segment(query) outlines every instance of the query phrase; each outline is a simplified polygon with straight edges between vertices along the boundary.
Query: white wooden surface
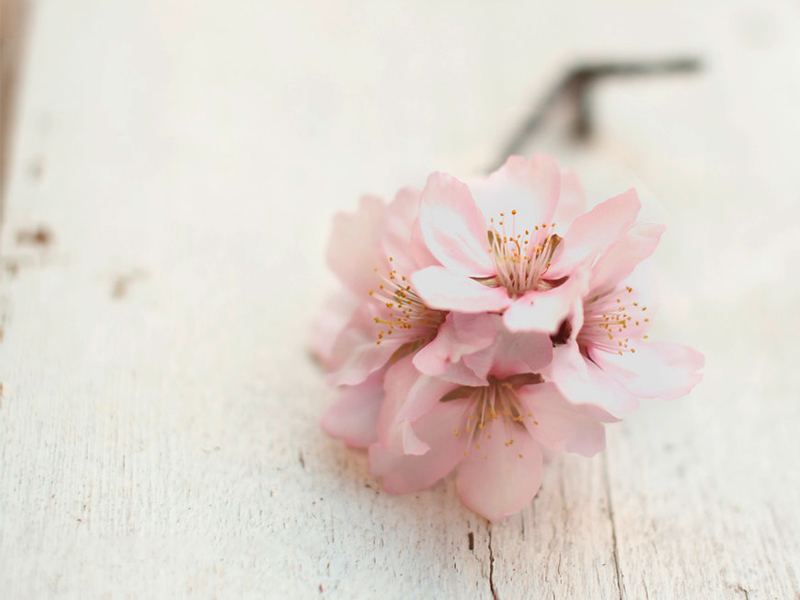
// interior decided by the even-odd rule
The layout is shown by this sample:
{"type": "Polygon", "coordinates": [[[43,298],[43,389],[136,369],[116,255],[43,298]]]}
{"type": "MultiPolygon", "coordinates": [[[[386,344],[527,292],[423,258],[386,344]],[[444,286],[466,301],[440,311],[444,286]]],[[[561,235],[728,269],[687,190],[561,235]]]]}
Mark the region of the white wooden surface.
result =
{"type": "Polygon", "coordinates": [[[0,597],[48,597],[551,598],[800,598],[800,373],[797,369],[800,293],[796,272],[800,241],[800,6],[795,2],[619,3],[443,2],[239,2],[39,0],[33,16],[3,227],[2,340],[0,352],[0,597]],[[541,141],[581,171],[594,201],[635,183],[658,200],[670,228],[657,255],[664,271],[661,335],[694,344],[707,354],[706,380],[690,397],[671,403],[648,403],[628,421],[608,428],[608,451],[592,460],[567,455],[551,463],[537,499],[523,513],[493,527],[460,506],[449,481],[413,496],[391,497],[369,475],[366,457],[323,435],[316,421],[330,397],[305,351],[308,322],[335,284],[321,261],[331,215],[368,190],[386,195],[438,168],[466,177],[479,172],[558,70],[579,56],[655,57],[689,50],[706,58],[707,70],[698,77],[608,84],[598,91],[600,138],[587,150],[541,141]]]}

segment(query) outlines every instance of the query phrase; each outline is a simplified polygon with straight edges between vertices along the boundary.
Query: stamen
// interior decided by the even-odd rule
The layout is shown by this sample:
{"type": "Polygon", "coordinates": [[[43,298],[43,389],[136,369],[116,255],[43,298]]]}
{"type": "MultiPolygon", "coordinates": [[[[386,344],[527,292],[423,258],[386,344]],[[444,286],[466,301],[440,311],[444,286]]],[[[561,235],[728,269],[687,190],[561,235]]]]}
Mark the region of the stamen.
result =
{"type": "MultiPolygon", "coordinates": [[[[516,392],[516,387],[522,385],[530,385],[532,381],[537,383],[543,380],[538,376],[513,376],[502,380],[489,376],[488,385],[476,387],[462,386],[452,391],[442,398],[443,403],[456,398],[465,399],[469,402],[468,407],[457,426],[452,429],[454,436],[459,437],[462,430],[468,434],[466,456],[473,443],[476,450],[480,450],[485,427],[501,418],[506,426],[502,428],[508,436],[504,443],[504,447],[512,447],[516,442],[513,432],[522,432],[516,427],[523,426],[527,418],[536,426],[540,423],[533,418],[533,412],[523,410],[524,406],[516,392]]],[[[493,435],[486,433],[485,440],[491,440],[493,435]]]]}
{"type": "MultiPolygon", "coordinates": [[[[406,276],[398,274],[397,269],[391,269],[387,275],[379,274],[384,283],[379,284],[378,290],[371,289],[368,294],[389,311],[385,314],[374,318],[375,323],[388,326],[388,329],[380,332],[376,344],[380,344],[384,334],[393,336],[392,342],[400,346],[421,341],[428,341],[434,337],[447,313],[438,310],[430,309],[412,289],[410,284],[403,284],[408,280],[406,276]]],[[[389,261],[393,262],[393,257],[389,257],[389,261]]]]}
{"type": "MultiPolygon", "coordinates": [[[[636,350],[636,342],[648,339],[648,335],[643,335],[642,329],[631,329],[643,327],[642,323],[627,312],[645,311],[646,307],[640,306],[638,301],[631,302],[630,306],[623,305],[620,298],[615,297],[615,291],[610,292],[592,297],[584,303],[584,321],[583,326],[577,337],[578,346],[585,355],[591,350],[600,350],[617,354],[621,356],[627,353],[635,354],[636,350]]],[[[630,295],[634,290],[630,285],[623,288],[630,295]]],[[[644,318],[643,323],[649,323],[649,318],[644,318]]]]}
{"type": "MultiPolygon", "coordinates": [[[[490,219],[490,228],[487,232],[490,248],[489,253],[493,256],[496,267],[496,276],[478,281],[494,287],[505,287],[511,297],[518,297],[531,290],[545,290],[554,288],[561,284],[563,280],[555,281],[546,279],[546,274],[556,249],[562,239],[557,235],[546,231],[548,227],[547,223],[542,223],[540,233],[540,226],[535,225],[533,236],[528,228],[522,233],[516,233],[516,210],[511,210],[512,220],[510,230],[506,229],[505,213],[500,213],[501,218],[496,227],[494,219],[490,219]]],[[[550,227],[556,227],[554,222],[550,227]]]]}

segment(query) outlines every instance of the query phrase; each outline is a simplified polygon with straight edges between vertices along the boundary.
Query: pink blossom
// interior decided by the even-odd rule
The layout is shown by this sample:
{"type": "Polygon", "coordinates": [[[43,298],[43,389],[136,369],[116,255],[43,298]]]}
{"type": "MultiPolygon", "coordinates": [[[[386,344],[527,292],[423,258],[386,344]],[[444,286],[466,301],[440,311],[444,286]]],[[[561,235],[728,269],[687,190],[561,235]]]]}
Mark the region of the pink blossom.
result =
{"type": "Polygon", "coordinates": [[[539,333],[505,333],[499,334],[494,346],[492,364],[485,384],[476,386],[460,385],[420,373],[409,358],[392,365],[387,372],[385,385],[387,396],[380,415],[378,430],[380,441],[369,448],[372,473],[383,478],[384,489],[392,493],[406,493],[429,487],[453,470],[457,470],[457,490],[466,507],[492,520],[498,520],[520,511],[539,490],[544,451],[568,451],[590,456],[603,449],[605,441],[602,423],[587,410],[567,402],[553,383],[544,383],[537,370],[549,363],[552,346],[549,336],[539,333]],[[521,357],[528,357],[525,365],[520,362],[521,357]]]}
{"type": "Polygon", "coordinates": [[[419,294],[430,307],[468,313],[503,312],[506,326],[512,331],[531,330],[554,332],[568,313],[573,300],[586,291],[584,268],[631,226],[640,208],[638,199],[632,190],[602,203],[585,214],[576,214],[583,202],[580,187],[572,174],[563,175],[555,161],[545,155],[535,155],[532,160],[512,156],[501,169],[471,187],[448,175],[435,173],[429,177],[421,196],[417,237],[439,264],[432,264],[414,273],[412,279],[419,294]],[[564,195],[563,207],[559,207],[559,197],[564,195]],[[556,223],[555,217],[562,217],[566,222],[556,223]]]}
{"type": "Polygon", "coordinates": [[[554,353],[554,360],[546,373],[570,401],[577,404],[595,404],[612,415],[619,416],[637,409],[639,398],[673,399],[687,394],[703,377],[699,372],[704,363],[704,355],[684,345],[650,341],[648,337],[653,310],[646,281],[636,282],[630,277],[637,265],[653,253],[665,228],[661,225],[641,224],[631,228],[601,256],[591,270],[588,293],[575,307],[570,317],[562,326],[554,353]]]}
{"type": "Polygon", "coordinates": [[[652,254],[664,229],[661,225],[635,223],[641,205],[633,189],[585,211],[584,192],[573,172],[561,170],[553,159],[539,154],[530,160],[515,156],[485,180],[468,185],[440,172],[430,176],[422,192],[405,187],[388,205],[378,197],[364,196],[355,214],[337,214],[326,258],[345,288],[329,301],[314,325],[312,347],[337,395],[321,420],[325,431],[355,447],[369,448],[371,470],[391,493],[407,493],[428,487],[455,471],[458,493],[466,506],[493,521],[521,510],[538,492],[544,453],[566,451],[591,456],[604,448],[604,424],[636,409],[640,398],[674,398],[686,393],[701,379],[702,355],[688,347],[648,340],[652,310],[648,286],[638,282],[638,265],[652,254]]]}
{"type": "Polygon", "coordinates": [[[409,252],[409,242],[419,203],[419,192],[409,188],[400,191],[392,203],[386,207],[381,199],[370,196],[363,197],[356,214],[340,213],[336,215],[327,254],[329,265],[345,286],[349,304],[341,301],[326,306],[318,322],[331,321],[337,323],[332,337],[324,327],[317,327],[316,347],[329,348],[324,358],[330,384],[352,386],[362,382],[385,365],[396,352],[409,352],[434,339],[446,316],[445,312],[429,308],[421,302],[404,273],[418,268],[418,262],[409,252]],[[346,320],[342,319],[343,305],[349,312],[346,320]]]}

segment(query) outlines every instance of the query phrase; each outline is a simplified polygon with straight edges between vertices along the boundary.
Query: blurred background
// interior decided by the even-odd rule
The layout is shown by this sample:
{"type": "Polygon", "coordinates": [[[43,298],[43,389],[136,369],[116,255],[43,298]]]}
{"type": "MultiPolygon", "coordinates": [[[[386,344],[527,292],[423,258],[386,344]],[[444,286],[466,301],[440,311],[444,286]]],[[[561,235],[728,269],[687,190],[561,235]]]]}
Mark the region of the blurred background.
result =
{"type": "Polygon", "coordinates": [[[800,474],[795,463],[800,450],[800,376],[795,368],[800,288],[794,275],[800,247],[800,6],[796,1],[546,2],[511,0],[368,1],[1,0],[0,166],[2,197],[2,280],[0,300],[0,596],[356,597],[370,590],[388,597],[800,597],[800,474]],[[552,89],[577,65],[683,58],[699,60],[698,72],[598,79],[587,92],[594,130],[587,140],[572,139],[569,103],[560,103],[519,152],[546,151],[578,171],[593,203],[635,186],[648,203],[645,213],[669,225],[658,252],[663,303],[654,336],[691,344],[707,354],[705,380],[688,398],[671,403],[652,402],[625,422],[608,428],[608,450],[593,460],[564,456],[551,465],[532,507],[501,525],[491,527],[459,506],[450,481],[412,497],[389,497],[369,474],[365,456],[323,436],[316,421],[331,397],[305,350],[311,319],[337,285],[322,259],[332,216],[369,192],[390,198],[401,185],[422,186],[429,172],[442,169],[464,179],[485,174],[552,89]]]}

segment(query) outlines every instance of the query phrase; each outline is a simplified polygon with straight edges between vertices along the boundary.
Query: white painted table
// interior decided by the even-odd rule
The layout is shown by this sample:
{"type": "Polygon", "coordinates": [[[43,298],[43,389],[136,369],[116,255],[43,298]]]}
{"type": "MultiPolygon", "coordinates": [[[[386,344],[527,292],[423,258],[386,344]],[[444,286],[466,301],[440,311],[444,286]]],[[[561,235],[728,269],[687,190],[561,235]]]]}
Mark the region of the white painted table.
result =
{"type": "Polygon", "coordinates": [[[33,16],[3,227],[3,341],[0,345],[0,597],[551,598],[800,598],[800,286],[797,275],[800,246],[800,9],[796,2],[673,2],[668,8],[632,0],[618,5],[447,0],[440,2],[240,2],[40,1],[33,16]],[[316,420],[330,397],[305,350],[309,320],[335,285],[321,259],[331,216],[369,190],[387,195],[439,168],[467,178],[479,172],[561,68],[580,56],[656,57],[690,51],[705,57],[707,70],[697,77],[610,83],[597,91],[599,138],[584,151],[544,138],[540,144],[580,170],[595,202],[634,183],[658,198],[670,228],[657,255],[665,274],[658,334],[697,346],[707,354],[706,380],[690,397],[671,403],[650,402],[626,422],[608,427],[608,451],[592,460],[567,455],[548,466],[538,498],[523,513],[493,527],[460,506],[449,481],[410,497],[389,497],[369,474],[366,457],[322,435],[316,420]]]}

